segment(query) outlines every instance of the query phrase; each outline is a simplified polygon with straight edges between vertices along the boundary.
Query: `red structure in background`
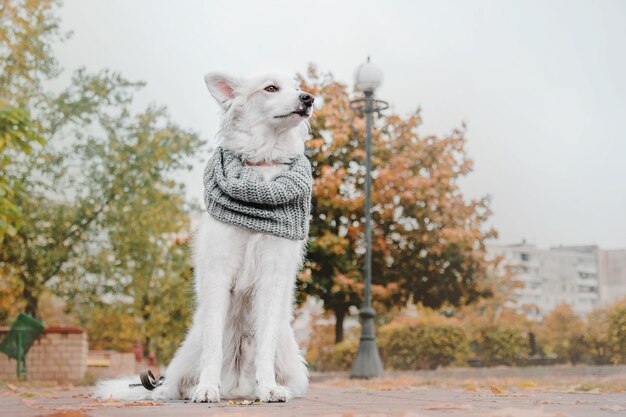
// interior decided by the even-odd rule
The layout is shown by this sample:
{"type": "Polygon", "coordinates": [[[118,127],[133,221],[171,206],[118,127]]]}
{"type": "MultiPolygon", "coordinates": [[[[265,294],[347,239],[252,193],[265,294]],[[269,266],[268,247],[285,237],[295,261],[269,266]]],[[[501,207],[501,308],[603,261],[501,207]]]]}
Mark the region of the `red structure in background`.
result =
{"type": "Polygon", "coordinates": [[[141,342],[137,341],[139,342],[136,342],[134,350],[135,355],[135,359],[138,363],[139,362],[143,359],[143,348],[141,342]]]}

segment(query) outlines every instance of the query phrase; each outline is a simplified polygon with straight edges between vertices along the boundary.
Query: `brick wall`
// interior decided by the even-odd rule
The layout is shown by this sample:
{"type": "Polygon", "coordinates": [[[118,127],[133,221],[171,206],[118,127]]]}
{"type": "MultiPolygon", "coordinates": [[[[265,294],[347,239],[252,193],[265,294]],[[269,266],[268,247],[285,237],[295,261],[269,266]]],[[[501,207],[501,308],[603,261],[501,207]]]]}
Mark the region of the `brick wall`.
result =
{"type": "MultiPolygon", "coordinates": [[[[72,327],[47,327],[39,338],[31,347],[26,357],[28,379],[32,381],[48,381],[60,383],[78,383],[84,378],[87,368],[88,346],[87,334],[84,329],[72,327]]],[[[0,381],[16,381],[16,361],[8,358],[5,354],[0,353],[0,381]]],[[[0,339],[6,335],[8,328],[0,328],[0,339]]]]}
{"type": "Polygon", "coordinates": [[[97,351],[89,351],[87,372],[91,377],[96,379],[117,377],[119,376],[132,375],[137,372],[136,367],[137,361],[133,352],[119,352],[107,350],[105,351],[97,351]]]}

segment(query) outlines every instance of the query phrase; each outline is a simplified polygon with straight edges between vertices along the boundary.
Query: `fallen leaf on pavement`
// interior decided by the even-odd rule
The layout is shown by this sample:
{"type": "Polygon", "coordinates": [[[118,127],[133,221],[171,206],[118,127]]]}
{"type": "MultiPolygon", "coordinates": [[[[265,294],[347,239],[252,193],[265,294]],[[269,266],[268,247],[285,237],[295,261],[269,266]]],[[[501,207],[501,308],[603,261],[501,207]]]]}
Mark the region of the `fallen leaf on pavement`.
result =
{"type": "Polygon", "coordinates": [[[128,406],[159,406],[163,405],[163,404],[159,402],[149,401],[132,401],[134,402],[129,402],[123,405],[128,406]]]}
{"type": "Polygon", "coordinates": [[[89,417],[88,415],[81,411],[73,410],[67,410],[65,411],[60,411],[49,414],[34,416],[37,417],[89,417]]]}
{"type": "Polygon", "coordinates": [[[490,385],[489,387],[492,392],[493,393],[497,395],[501,395],[505,394],[505,390],[495,385],[490,385]]]}
{"type": "Polygon", "coordinates": [[[519,382],[518,386],[521,388],[536,388],[537,386],[538,385],[534,382],[529,380],[527,381],[523,381],[519,382]]]}
{"type": "Polygon", "coordinates": [[[232,405],[251,405],[255,403],[260,401],[258,399],[254,401],[248,400],[244,400],[240,402],[235,401],[233,400],[229,400],[227,404],[232,405]]]}
{"type": "Polygon", "coordinates": [[[93,399],[81,403],[80,406],[85,407],[93,408],[96,407],[114,407],[122,405],[123,403],[122,401],[116,400],[111,397],[110,396],[107,400],[93,399]]]}
{"type": "Polygon", "coordinates": [[[6,388],[11,391],[14,392],[16,392],[17,391],[17,387],[14,385],[10,384],[6,384],[6,388]]]}
{"type": "Polygon", "coordinates": [[[452,403],[438,403],[434,404],[430,404],[423,407],[423,409],[428,410],[470,410],[474,408],[470,405],[466,404],[452,403]]]}

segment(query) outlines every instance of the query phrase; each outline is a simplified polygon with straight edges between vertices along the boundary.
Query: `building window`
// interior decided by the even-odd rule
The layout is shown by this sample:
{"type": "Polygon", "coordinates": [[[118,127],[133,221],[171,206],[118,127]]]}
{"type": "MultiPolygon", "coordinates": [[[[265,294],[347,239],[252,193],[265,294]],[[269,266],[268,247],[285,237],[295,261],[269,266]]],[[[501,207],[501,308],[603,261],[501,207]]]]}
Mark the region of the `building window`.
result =
{"type": "Polygon", "coordinates": [[[530,259],[530,255],[527,253],[521,253],[521,260],[524,261],[529,261],[530,259]]]}

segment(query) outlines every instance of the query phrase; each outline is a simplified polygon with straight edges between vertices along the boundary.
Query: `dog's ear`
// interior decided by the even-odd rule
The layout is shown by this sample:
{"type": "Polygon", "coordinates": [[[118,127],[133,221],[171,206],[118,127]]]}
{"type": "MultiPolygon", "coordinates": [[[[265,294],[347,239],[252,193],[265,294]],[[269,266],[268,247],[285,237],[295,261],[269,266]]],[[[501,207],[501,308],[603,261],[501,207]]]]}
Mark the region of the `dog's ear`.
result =
{"type": "Polygon", "coordinates": [[[239,81],[234,77],[221,73],[213,72],[205,74],[204,79],[210,93],[225,110],[229,108],[235,95],[237,94],[237,90],[239,86],[239,81]]]}

